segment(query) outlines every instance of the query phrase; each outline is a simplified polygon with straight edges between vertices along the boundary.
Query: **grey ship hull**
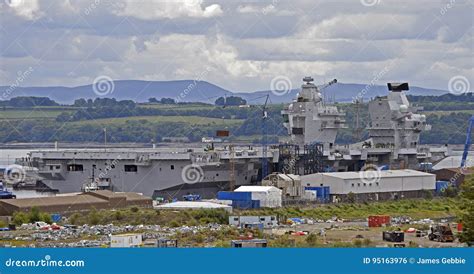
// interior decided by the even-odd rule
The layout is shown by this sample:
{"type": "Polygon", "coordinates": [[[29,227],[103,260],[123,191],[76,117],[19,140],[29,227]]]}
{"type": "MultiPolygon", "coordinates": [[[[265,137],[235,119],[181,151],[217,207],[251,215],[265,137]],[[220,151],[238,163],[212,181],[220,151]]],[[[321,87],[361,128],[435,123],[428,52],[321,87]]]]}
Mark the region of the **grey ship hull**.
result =
{"type": "MultiPolygon", "coordinates": [[[[80,150],[69,149],[61,150],[37,151],[30,152],[28,158],[16,161],[20,164],[37,167],[42,178],[42,183],[51,189],[62,193],[79,192],[93,181],[97,183],[98,187],[115,191],[138,192],[148,196],[158,196],[166,198],[179,198],[183,195],[193,193],[200,194],[206,198],[214,198],[217,191],[228,189],[232,177],[235,186],[253,184],[257,182],[262,155],[260,150],[246,149],[235,149],[233,153],[228,150],[207,152],[202,149],[186,149],[170,148],[168,149],[126,149],[90,150],[86,149],[80,150]],[[233,168],[232,173],[231,161],[233,168]]],[[[273,153],[270,149],[266,154],[273,159],[273,153]]]]}

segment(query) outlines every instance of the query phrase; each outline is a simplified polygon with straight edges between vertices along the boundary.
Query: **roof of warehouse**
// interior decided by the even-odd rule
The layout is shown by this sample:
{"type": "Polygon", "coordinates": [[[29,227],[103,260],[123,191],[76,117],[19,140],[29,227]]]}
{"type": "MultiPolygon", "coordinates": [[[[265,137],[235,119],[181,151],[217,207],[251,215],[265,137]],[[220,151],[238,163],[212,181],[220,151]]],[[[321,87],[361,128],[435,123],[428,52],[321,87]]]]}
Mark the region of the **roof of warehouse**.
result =
{"type": "Polygon", "coordinates": [[[299,175],[291,174],[278,174],[279,178],[280,178],[287,181],[292,180],[300,180],[300,176],[299,175]]]}
{"type": "Polygon", "coordinates": [[[200,201],[179,201],[177,202],[169,203],[161,205],[155,206],[158,208],[168,208],[172,209],[181,208],[231,208],[231,206],[216,203],[200,201]]]}
{"type": "Polygon", "coordinates": [[[60,196],[28,198],[14,199],[5,199],[0,201],[0,203],[9,204],[21,208],[28,208],[34,205],[38,207],[45,206],[60,206],[64,205],[65,206],[75,204],[92,204],[107,203],[107,201],[103,199],[89,195],[77,195],[73,196],[60,196]]]}
{"type": "Polygon", "coordinates": [[[273,190],[277,190],[281,191],[281,190],[273,186],[241,186],[233,191],[238,192],[267,192],[273,190]]]}
{"type": "MultiPolygon", "coordinates": [[[[380,177],[382,178],[399,177],[411,177],[430,176],[434,176],[434,174],[427,173],[419,171],[407,169],[403,169],[405,170],[381,170],[380,173],[380,177]]],[[[334,177],[342,179],[360,179],[361,177],[360,172],[332,172],[330,173],[321,173],[321,175],[325,176],[334,177]]],[[[301,177],[303,178],[307,178],[314,174],[308,174],[310,175],[305,175],[301,177]]]]}
{"type": "Polygon", "coordinates": [[[137,193],[129,192],[113,192],[106,190],[102,190],[95,193],[93,192],[81,193],[74,195],[62,195],[47,197],[24,198],[14,199],[4,199],[0,200],[0,207],[2,204],[9,204],[17,207],[24,208],[28,208],[34,205],[38,207],[45,206],[66,206],[74,204],[105,204],[109,202],[108,199],[115,197],[125,197],[126,201],[151,200],[151,198],[142,195],[137,193]]]}

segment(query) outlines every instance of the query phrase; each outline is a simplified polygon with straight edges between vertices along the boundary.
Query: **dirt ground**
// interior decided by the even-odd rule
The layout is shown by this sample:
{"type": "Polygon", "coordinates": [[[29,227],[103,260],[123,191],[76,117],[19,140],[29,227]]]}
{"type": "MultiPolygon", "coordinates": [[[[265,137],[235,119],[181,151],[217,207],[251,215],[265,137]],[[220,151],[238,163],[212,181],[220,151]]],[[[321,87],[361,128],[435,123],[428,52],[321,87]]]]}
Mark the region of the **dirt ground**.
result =
{"type": "MultiPolygon", "coordinates": [[[[304,224],[288,227],[284,227],[268,230],[266,230],[266,233],[270,233],[278,235],[282,235],[290,231],[307,231],[319,235],[321,229],[324,229],[326,242],[351,242],[356,239],[364,240],[368,238],[373,246],[393,246],[393,243],[382,240],[382,232],[389,229],[384,227],[372,228],[367,227],[367,222],[345,222],[341,223],[337,222],[334,223],[326,223],[304,224]]],[[[403,242],[407,247],[410,242],[412,242],[420,247],[455,247],[464,246],[457,239],[451,243],[446,243],[430,241],[427,236],[423,237],[416,237],[416,233],[405,233],[404,242],[403,242]]]]}

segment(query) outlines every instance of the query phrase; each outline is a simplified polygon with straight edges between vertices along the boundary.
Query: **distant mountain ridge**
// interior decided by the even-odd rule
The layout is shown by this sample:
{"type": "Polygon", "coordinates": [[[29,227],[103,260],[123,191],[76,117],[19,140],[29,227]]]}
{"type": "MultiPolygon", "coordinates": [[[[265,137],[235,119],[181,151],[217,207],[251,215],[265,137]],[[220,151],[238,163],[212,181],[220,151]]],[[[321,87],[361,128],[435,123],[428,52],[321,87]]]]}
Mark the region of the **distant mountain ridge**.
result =
{"type": "MultiPolygon", "coordinates": [[[[273,93],[269,90],[264,91],[246,92],[236,92],[230,91],[208,82],[204,81],[185,80],[167,81],[120,80],[115,80],[113,83],[113,89],[109,86],[101,87],[96,85],[96,93],[93,85],[86,85],[74,87],[63,87],[59,86],[47,87],[18,87],[0,86],[0,92],[4,93],[8,91],[9,98],[21,96],[40,96],[47,97],[59,103],[66,104],[72,103],[75,99],[84,98],[108,97],[123,100],[127,99],[139,102],[144,102],[153,97],[158,99],[163,98],[173,98],[183,102],[196,102],[213,103],[219,96],[239,96],[247,100],[249,104],[261,103],[265,100],[264,96],[270,93],[270,103],[287,103],[292,101],[295,97],[299,89],[295,88],[281,95],[277,93],[273,93]]],[[[324,89],[324,93],[326,97],[333,99],[337,102],[349,102],[358,96],[363,98],[366,101],[374,97],[388,94],[387,86],[383,85],[375,85],[373,86],[361,84],[338,83],[324,89]]],[[[407,94],[414,95],[433,95],[438,96],[449,92],[445,90],[431,89],[411,86],[407,94]]]]}

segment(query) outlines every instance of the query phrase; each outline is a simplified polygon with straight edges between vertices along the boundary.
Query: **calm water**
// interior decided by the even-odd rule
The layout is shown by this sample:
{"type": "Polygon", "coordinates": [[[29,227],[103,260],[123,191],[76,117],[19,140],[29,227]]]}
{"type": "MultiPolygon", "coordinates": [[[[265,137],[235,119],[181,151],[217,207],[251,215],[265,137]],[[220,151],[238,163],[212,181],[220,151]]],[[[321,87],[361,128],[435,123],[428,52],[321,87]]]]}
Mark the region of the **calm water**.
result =
{"type": "MultiPolygon", "coordinates": [[[[9,165],[14,164],[16,158],[26,157],[27,153],[34,149],[0,149],[0,166],[5,166],[9,165]]],[[[33,190],[14,190],[8,185],[8,190],[13,192],[18,198],[44,197],[49,196],[54,196],[54,193],[46,192],[37,192],[33,190]]]]}

